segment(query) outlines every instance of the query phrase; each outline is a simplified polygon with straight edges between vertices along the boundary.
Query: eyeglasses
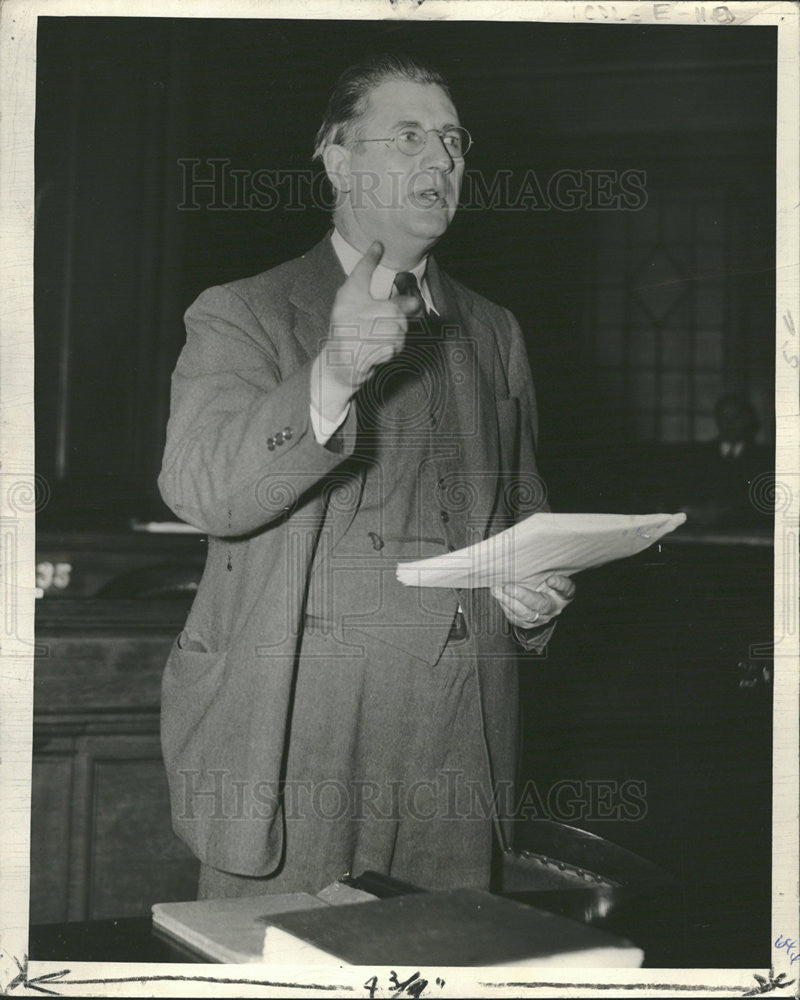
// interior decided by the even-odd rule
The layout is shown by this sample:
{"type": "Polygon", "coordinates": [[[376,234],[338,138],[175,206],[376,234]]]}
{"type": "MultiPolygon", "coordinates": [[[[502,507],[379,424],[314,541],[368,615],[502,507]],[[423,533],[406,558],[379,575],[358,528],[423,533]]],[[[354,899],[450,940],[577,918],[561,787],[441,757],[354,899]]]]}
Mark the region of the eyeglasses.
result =
{"type": "Polygon", "coordinates": [[[463,159],[473,144],[472,135],[463,127],[452,127],[443,131],[437,129],[405,128],[395,136],[385,138],[367,139],[357,140],[363,142],[394,142],[398,151],[408,156],[415,156],[422,152],[427,143],[428,137],[431,132],[437,134],[451,157],[455,159],[463,159]]]}

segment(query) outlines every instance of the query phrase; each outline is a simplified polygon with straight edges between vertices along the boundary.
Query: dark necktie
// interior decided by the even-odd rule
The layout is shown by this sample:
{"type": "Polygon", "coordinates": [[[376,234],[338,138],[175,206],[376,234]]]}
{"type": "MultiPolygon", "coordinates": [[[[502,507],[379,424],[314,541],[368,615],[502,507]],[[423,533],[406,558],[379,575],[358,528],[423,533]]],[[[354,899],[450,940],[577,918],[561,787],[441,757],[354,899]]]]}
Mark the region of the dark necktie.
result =
{"type": "Polygon", "coordinates": [[[418,432],[428,433],[436,421],[432,418],[440,405],[441,389],[444,377],[434,318],[426,309],[415,274],[408,272],[398,272],[394,280],[393,291],[417,300],[418,310],[408,318],[404,347],[393,359],[380,366],[360,391],[360,427],[364,435],[371,436],[382,428],[403,435],[418,432]],[[400,403],[400,409],[395,408],[395,403],[400,403]]]}
{"type": "Polygon", "coordinates": [[[413,318],[427,319],[428,315],[416,277],[412,272],[398,272],[395,277],[394,282],[394,286],[400,295],[409,296],[415,298],[418,304],[418,309],[413,318]]]}
{"type": "MultiPolygon", "coordinates": [[[[414,352],[424,348],[423,342],[431,339],[432,327],[432,317],[425,305],[416,276],[410,272],[398,272],[395,277],[393,287],[399,294],[416,299],[418,307],[415,313],[409,317],[406,335],[406,350],[414,352]]],[[[432,353],[430,345],[427,345],[428,354],[432,353]]]]}
{"type": "Polygon", "coordinates": [[[399,357],[405,356],[406,366],[418,372],[424,383],[423,391],[427,399],[425,423],[429,428],[438,424],[437,412],[440,408],[444,375],[443,360],[439,334],[438,313],[427,310],[416,276],[411,272],[397,272],[394,281],[394,286],[400,294],[414,298],[418,304],[417,310],[408,320],[404,350],[399,357]]]}

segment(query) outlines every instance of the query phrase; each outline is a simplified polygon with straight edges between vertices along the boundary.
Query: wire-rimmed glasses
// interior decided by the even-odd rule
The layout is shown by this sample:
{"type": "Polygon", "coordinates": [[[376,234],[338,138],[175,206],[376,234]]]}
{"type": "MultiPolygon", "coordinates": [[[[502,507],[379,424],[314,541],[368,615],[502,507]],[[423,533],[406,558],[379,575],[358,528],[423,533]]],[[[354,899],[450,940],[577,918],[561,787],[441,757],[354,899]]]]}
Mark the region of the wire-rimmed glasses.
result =
{"type": "Polygon", "coordinates": [[[417,127],[406,127],[393,136],[381,138],[358,139],[362,142],[394,142],[398,151],[408,156],[416,156],[424,150],[430,133],[434,133],[438,135],[449,155],[454,159],[463,159],[473,144],[472,136],[464,127],[454,126],[444,130],[434,129],[425,130],[417,127]]]}

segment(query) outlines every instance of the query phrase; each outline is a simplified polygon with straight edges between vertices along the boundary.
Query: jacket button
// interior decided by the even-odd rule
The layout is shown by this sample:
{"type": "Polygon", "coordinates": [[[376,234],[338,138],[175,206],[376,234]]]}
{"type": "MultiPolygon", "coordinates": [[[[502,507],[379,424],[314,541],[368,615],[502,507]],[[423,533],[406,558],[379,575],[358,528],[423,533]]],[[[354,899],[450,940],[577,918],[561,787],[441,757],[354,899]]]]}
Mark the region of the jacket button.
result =
{"type": "Polygon", "coordinates": [[[283,429],[283,436],[286,441],[291,440],[292,436],[292,428],[288,426],[283,429]]]}
{"type": "Polygon", "coordinates": [[[283,444],[284,438],[283,432],[280,431],[275,434],[275,440],[276,444],[281,445],[283,444]]]}
{"type": "Polygon", "coordinates": [[[275,440],[273,437],[269,437],[267,441],[267,446],[270,451],[275,450],[275,440]]]}

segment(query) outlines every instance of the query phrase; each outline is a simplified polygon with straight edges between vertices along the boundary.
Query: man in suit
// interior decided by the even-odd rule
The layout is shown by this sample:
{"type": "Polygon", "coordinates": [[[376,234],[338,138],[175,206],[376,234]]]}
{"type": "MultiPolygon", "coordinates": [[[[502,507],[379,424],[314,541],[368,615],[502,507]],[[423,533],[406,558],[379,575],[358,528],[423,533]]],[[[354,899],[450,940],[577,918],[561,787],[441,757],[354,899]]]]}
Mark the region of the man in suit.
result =
{"type": "Polygon", "coordinates": [[[732,391],[720,397],[714,406],[717,434],[715,439],[673,448],[674,453],[661,462],[654,480],[658,485],[658,502],[685,511],[693,523],[732,529],[769,529],[773,515],[774,497],[774,455],[772,449],[756,443],[759,421],[755,410],[746,397],[732,391]]]}
{"type": "Polygon", "coordinates": [[[345,71],[331,97],[316,147],[336,195],[333,231],[307,254],[263,274],[204,292],[186,313],[187,340],[176,367],[160,490],[175,514],[209,534],[207,565],[185,628],[171,651],[163,681],[162,739],[176,829],[202,861],[199,896],[319,890],[347,871],[375,870],[428,888],[489,887],[493,849],[508,850],[517,737],[517,652],[542,649],[575,588],[569,579],[555,575],[537,591],[512,583],[491,591],[403,587],[394,577],[397,562],[452,551],[502,530],[546,503],[535,462],[536,403],[520,329],[512,315],[445,276],[429,253],[454,218],[470,136],[461,125],[443,77],[410,56],[377,56],[345,71]]]}

